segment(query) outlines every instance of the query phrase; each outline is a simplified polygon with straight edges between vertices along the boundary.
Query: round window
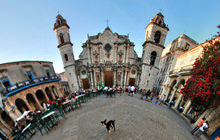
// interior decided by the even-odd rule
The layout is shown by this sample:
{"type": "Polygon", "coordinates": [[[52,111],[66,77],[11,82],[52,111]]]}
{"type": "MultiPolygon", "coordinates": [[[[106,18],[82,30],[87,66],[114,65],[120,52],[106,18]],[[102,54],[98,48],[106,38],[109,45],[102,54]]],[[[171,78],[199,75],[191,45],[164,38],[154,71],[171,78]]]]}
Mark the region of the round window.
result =
{"type": "Polygon", "coordinates": [[[136,72],[137,71],[133,69],[131,72],[131,74],[135,74],[136,72]]]}

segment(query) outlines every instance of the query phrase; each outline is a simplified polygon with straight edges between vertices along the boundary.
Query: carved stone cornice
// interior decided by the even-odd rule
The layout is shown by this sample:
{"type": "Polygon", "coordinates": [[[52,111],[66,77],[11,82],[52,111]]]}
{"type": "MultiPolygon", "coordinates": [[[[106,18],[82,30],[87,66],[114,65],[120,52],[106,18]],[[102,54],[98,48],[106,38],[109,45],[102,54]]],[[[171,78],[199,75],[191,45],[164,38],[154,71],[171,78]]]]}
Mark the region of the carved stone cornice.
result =
{"type": "Polygon", "coordinates": [[[58,48],[59,48],[65,45],[70,44],[72,46],[74,45],[70,42],[66,42],[64,43],[63,43],[59,45],[58,44],[58,48]]]}

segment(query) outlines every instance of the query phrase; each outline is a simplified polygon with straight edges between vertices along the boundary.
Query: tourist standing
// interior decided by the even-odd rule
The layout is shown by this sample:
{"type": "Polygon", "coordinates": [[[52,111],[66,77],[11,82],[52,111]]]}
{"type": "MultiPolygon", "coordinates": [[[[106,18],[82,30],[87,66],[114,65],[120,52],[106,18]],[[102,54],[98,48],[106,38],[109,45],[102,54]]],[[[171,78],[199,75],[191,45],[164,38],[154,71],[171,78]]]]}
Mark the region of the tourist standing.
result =
{"type": "Polygon", "coordinates": [[[208,125],[208,121],[207,121],[204,123],[203,124],[198,130],[195,135],[196,138],[199,138],[202,134],[208,130],[209,126],[208,125]]]}
{"type": "Polygon", "coordinates": [[[131,96],[133,96],[135,91],[135,87],[133,86],[132,85],[130,89],[131,91],[131,96]]]}
{"type": "Polygon", "coordinates": [[[203,124],[206,119],[207,118],[203,117],[202,120],[199,121],[197,125],[192,131],[191,133],[194,134],[203,124]]]}
{"type": "Polygon", "coordinates": [[[166,96],[167,95],[163,95],[160,100],[159,106],[160,105],[163,103],[164,103],[166,96]]]}

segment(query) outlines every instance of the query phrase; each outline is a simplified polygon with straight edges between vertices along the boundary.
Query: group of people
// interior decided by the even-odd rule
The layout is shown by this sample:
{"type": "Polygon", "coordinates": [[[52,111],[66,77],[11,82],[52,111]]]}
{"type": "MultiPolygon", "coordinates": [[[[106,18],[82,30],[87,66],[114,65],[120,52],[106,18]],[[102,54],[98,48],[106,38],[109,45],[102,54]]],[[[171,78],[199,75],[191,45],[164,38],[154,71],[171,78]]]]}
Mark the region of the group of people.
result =
{"type": "Polygon", "coordinates": [[[192,136],[193,135],[197,138],[199,138],[202,134],[208,130],[209,126],[208,122],[204,116],[202,119],[202,120],[199,121],[197,125],[192,131],[191,134],[192,132],[192,136]]]}

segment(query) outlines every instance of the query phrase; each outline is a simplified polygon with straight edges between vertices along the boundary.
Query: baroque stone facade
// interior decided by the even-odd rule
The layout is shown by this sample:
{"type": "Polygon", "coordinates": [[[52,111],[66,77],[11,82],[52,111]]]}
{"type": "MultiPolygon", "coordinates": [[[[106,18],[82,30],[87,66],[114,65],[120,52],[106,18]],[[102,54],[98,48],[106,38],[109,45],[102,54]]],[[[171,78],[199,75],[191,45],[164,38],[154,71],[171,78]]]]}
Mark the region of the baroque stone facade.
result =
{"type": "Polygon", "coordinates": [[[58,42],[58,46],[61,55],[71,91],[72,92],[81,89],[95,88],[99,85],[114,86],[122,86],[133,85],[140,88],[145,89],[152,89],[159,71],[159,67],[160,57],[164,48],[164,44],[167,32],[169,30],[164,22],[164,18],[162,14],[158,13],[150,22],[147,26],[146,29],[145,41],[143,45],[143,53],[142,58],[139,58],[134,49],[134,43],[130,41],[128,35],[120,35],[117,33],[113,33],[109,27],[106,28],[103,33],[99,33],[94,36],[88,36],[88,40],[82,46],[83,50],[79,56],[79,60],[75,60],[73,52],[72,44],[70,40],[69,27],[65,19],[60,15],[57,16],[56,21],[54,25],[54,30],[56,34],[58,42]]]}

